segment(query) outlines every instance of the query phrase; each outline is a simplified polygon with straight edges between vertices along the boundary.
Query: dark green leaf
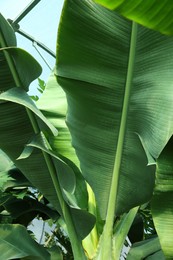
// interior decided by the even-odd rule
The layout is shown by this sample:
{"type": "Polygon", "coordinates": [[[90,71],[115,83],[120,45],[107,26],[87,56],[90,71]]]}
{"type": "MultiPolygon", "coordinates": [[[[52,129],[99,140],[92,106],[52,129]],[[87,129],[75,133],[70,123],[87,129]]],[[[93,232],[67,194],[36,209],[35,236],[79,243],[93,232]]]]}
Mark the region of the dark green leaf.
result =
{"type": "Polygon", "coordinates": [[[82,173],[94,191],[100,210],[102,218],[106,217],[108,201],[111,197],[110,188],[116,189],[117,199],[113,198],[116,205],[116,213],[121,214],[136,205],[142,204],[151,198],[154,184],[154,167],[147,167],[147,164],[153,164],[172,134],[173,130],[173,95],[172,89],[173,47],[171,38],[137,25],[121,17],[115,11],[110,11],[87,0],[83,1],[74,0],[65,2],[59,31],[57,53],[57,71],[58,81],[67,94],[68,106],[67,122],[72,135],[72,142],[80,161],[82,173]],[[122,146],[121,157],[116,155],[121,150],[117,147],[118,141],[122,146]],[[125,94],[130,91],[129,100],[125,99],[125,94]],[[126,127],[121,128],[121,122],[126,121],[126,127]],[[127,119],[122,112],[125,106],[127,119]],[[120,159],[120,167],[114,162],[120,159]],[[122,140],[122,129],[124,132],[124,139],[122,140]],[[115,174],[115,168],[118,173],[115,174]]]}

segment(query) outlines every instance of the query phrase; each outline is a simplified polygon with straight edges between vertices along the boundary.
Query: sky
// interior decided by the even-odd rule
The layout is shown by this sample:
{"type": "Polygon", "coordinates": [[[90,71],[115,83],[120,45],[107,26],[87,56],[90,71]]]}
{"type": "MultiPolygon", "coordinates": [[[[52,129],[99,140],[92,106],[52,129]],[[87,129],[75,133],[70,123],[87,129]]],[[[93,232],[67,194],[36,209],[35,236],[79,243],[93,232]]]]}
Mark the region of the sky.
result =
{"type": "MultiPolygon", "coordinates": [[[[64,0],[41,0],[19,23],[21,29],[26,32],[32,36],[37,40],[44,44],[54,52],[56,52],[56,48],[57,32],[63,4],[64,0]]],[[[29,3],[33,2],[33,0],[0,0],[0,11],[3,16],[7,19],[11,19],[13,20],[27,7],[29,3]]],[[[18,47],[25,49],[27,51],[39,62],[43,69],[42,75],[39,77],[45,81],[49,78],[50,70],[46,64],[33,46],[32,42],[17,33],[16,32],[17,39],[17,43],[18,47]]],[[[37,47],[41,53],[44,58],[52,69],[53,69],[55,63],[55,59],[44,51],[41,48],[37,47]]],[[[38,82],[34,81],[30,87],[30,94],[33,95],[38,94],[37,90],[38,82]]]]}

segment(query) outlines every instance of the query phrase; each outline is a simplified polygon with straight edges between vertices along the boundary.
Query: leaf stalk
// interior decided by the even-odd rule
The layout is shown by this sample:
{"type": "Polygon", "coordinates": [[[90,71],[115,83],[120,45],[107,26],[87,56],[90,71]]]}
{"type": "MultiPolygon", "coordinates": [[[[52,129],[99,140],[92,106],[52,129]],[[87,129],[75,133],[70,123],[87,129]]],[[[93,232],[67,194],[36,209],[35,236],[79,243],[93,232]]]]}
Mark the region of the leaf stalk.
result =
{"type": "Polygon", "coordinates": [[[123,151],[124,144],[125,140],[126,128],[128,116],[129,106],[132,87],[133,75],[135,59],[136,48],[137,32],[137,24],[133,21],[132,26],[131,37],[129,54],[129,58],[127,72],[127,76],[126,81],[124,98],[120,126],[119,134],[116,151],[111,186],[109,199],[108,204],[106,220],[102,236],[101,252],[100,257],[99,259],[103,260],[108,259],[113,259],[112,256],[112,245],[113,227],[116,205],[118,190],[119,177],[123,151]]]}

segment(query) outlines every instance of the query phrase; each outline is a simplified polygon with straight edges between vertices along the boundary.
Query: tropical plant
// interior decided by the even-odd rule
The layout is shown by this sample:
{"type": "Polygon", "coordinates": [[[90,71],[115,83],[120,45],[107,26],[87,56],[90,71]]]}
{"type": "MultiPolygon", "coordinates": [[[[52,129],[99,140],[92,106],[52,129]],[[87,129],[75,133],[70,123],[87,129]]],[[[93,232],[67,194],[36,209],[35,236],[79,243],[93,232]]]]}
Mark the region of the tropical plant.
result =
{"type": "MultiPolygon", "coordinates": [[[[163,35],[159,32],[172,34],[172,19],[169,15],[173,5],[169,0],[165,3],[159,0],[155,0],[152,4],[148,1],[144,3],[135,1],[95,1],[117,10],[109,10],[89,0],[66,0],[64,6],[60,23],[57,44],[57,56],[56,69],[52,74],[40,99],[35,104],[26,92],[31,81],[40,75],[41,69],[39,65],[28,53],[16,47],[16,40],[14,31],[1,15],[0,20],[0,39],[1,51],[0,55],[1,68],[0,85],[1,89],[0,102],[1,123],[0,128],[0,147],[9,157],[30,183],[40,191],[61,217],[59,223],[70,239],[74,259],[119,259],[127,236],[134,224],[134,220],[141,214],[143,219],[150,204],[149,216],[152,216],[157,234],[150,239],[141,238],[141,242],[133,245],[126,259],[173,259],[173,253],[172,186],[173,174],[172,156],[173,106],[172,82],[173,66],[173,52],[172,37],[163,35]],[[161,31],[157,32],[142,26],[142,25],[161,31]],[[148,14],[153,18],[148,20],[148,14]],[[134,21],[128,20],[124,16],[134,21]]],[[[36,257],[35,259],[51,259],[45,248],[38,247],[39,254],[29,251],[21,256],[36,257]]],[[[10,229],[15,233],[20,232],[16,227],[3,224],[0,229],[5,230],[3,234],[10,229]]],[[[58,258],[55,253],[53,257],[58,258]]]]}

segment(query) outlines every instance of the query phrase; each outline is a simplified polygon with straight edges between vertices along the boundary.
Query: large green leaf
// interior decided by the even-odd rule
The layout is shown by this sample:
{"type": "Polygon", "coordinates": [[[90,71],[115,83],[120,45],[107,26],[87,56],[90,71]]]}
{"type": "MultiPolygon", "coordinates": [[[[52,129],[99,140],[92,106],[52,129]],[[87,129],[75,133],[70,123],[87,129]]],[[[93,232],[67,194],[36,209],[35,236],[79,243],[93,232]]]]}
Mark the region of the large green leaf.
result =
{"type": "Polygon", "coordinates": [[[48,260],[50,259],[50,255],[47,251],[46,249],[45,249],[34,241],[27,232],[26,228],[20,225],[1,224],[0,227],[0,245],[1,259],[6,260],[25,257],[29,257],[27,259],[37,260],[41,260],[43,259],[48,260]]]}
{"type": "Polygon", "coordinates": [[[156,176],[156,181],[153,198],[152,199],[152,213],[155,227],[159,236],[160,242],[164,253],[166,257],[171,259],[173,256],[173,217],[172,219],[173,211],[173,139],[172,137],[162,152],[160,156],[157,161],[156,176]]]}
{"type": "Polygon", "coordinates": [[[106,216],[108,208],[114,211],[114,204],[117,215],[127,211],[132,207],[148,201],[152,196],[154,181],[154,168],[146,166],[157,158],[173,132],[173,104],[172,79],[173,61],[172,57],[173,47],[171,38],[137,25],[121,17],[115,11],[110,11],[88,0],[82,1],[72,0],[66,1],[63,11],[59,31],[57,53],[57,71],[58,81],[66,92],[68,103],[67,123],[72,135],[72,141],[80,161],[82,173],[94,191],[103,220],[106,216]]]}
{"type": "Polygon", "coordinates": [[[116,9],[117,13],[118,12],[127,18],[139,23],[149,28],[157,30],[165,34],[173,34],[173,19],[172,14],[173,8],[173,4],[172,0],[151,0],[153,1],[147,0],[144,1],[140,0],[95,0],[95,2],[99,3],[108,8],[112,9],[116,9]]]}

